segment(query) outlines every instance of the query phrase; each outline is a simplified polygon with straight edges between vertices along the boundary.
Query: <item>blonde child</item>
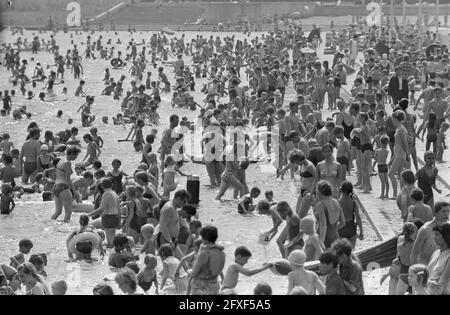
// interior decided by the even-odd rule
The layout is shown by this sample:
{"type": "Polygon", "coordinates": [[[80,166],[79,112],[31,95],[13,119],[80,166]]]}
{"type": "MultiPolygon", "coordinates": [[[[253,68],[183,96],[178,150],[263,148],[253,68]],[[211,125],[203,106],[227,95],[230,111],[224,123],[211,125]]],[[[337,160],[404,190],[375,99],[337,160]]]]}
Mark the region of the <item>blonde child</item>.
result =
{"type": "Polygon", "coordinates": [[[158,281],[157,277],[157,273],[155,269],[157,266],[157,261],[156,257],[152,254],[151,255],[147,254],[144,259],[144,265],[145,265],[144,269],[140,271],[137,275],[138,285],[145,291],[146,295],[151,288],[154,283],[155,286],[155,291],[156,295],[159,295],[158,281]]]}
{"type": "Polygon", "coordinates": [[[306,256],[306,262],[318,260],[320,255],[322,254],[325,248],[324,244],[320,240],[315,228],[316,226],[316,222],[312,216],[307,216],[301,219],[300,225],[300,229],[304,232],[304,249],[306,256]]]}
{"type": "Polygon", "coordinates": [[[412,295],[429,295],[427,288],[427,282],[429,277],[429,273],[427,267],[427,266],[420,264],[416,264],[411,266],[410,265],[408,272],[408,281],[411,286],[412,286],[412,291],[413,289],[412,295]]]}
{"type": "Polygon", "coordinates": [[[170,199],[170,192],[175,191],[178,185],[178,181],[176,179],[176,175],[177,173],[181,175],[182,176],[189,176],[180,171],[176,161],[174,155],[167,155],[165,161],[165,168],[163,172],[163,187],[164,191],[162,196],[170,199]]]}
{"type": "Polygon", "coordinates": [[[144,244],[141,253],[155,255],[155,251],[156,249],[155,244],[154,233],[155,227],[151,224],[146,224],[141,227],[141,233],[144,239],[144,244]]]}
{"type": "Polygon", "coordinates": [[[160,288],[162,291],[168,279],[171,279],[175,285],[176,291],[179,293],[183,293],[187,290],[188,280],[187,274],[183,271],[185,270],[181,270],[177,276],[175,273],[180,262],[178,259],[173,256],[173,252],[172,248],[169,244],[165,244],[160,247],[158,252],[161,258],[163,265],[163,269],[161,272],[162,279],[160,288]]]}
{"type": "Polygon", "coordinates": [[[375,160],[378,165],[378,173],[381,183],[381,195],[378,197],[381,199],[389,199],[389,190],[388,169],[387,160],[389,153],[388,147],[389,143],[389,136],[382,136],[380,140],[381,144],[381,148],[375,150],[375,160]]]}
{"type": "Polygon", "coordinates": [[[295,250],[290,254],[288,259],[292,267],[292,271],[288,275],[288,295],[296,287],[301,286],[307,291],[309,295],[315,295],[318,290],[321,295],[325,294],[325,287],[319,277],[315,272],[309,271],[304,268],[304,265],[306,261],[306,253],[302,250],[295,250]]]}

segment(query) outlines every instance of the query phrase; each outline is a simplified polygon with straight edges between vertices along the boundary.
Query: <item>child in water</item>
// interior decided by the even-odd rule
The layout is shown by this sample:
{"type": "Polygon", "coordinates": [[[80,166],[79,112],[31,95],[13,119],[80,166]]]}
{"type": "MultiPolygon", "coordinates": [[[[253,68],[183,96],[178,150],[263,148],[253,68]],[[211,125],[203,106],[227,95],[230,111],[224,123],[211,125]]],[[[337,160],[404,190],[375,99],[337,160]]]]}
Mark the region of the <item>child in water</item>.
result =
{"type": "Polygon", "coordinates": [[[83,162],[86,167],[91,165],[96,161],[97,161],[101,153],[101,149],[98,147],[97,143],[93,141],[93,138],[91,134],[84,134],[83,139],[87,145],[87,149],[85,159],[84,157],[83,162]]]}
{"type": "Polygon", "coordinates": [[[325,287],[319,277],[315,272],[309,271],[304,268],[304,265],[306,261],[306,253],[302,250],[294,250],[289,256],[289,262],[291,263],[292,271],[288,275],[288,295],[296,287],[301,286],[307,291],[309,295],[316,295],[316,289],[321,294],[325,294],[325,287]]]}
{"type": "Polygon", "coordinates": [[[272,267],[273,265],[269,263],[264,264],[262,267],[252,270],[244,268],[244,266],[252,256],[251,252],[244,246],[239,246],[235,251],[235,262],[231,264],[228,268],[224,278],[221,290],[231,289],[235,288],[238,282],[239,274],[242,274],[248,277],[255,275],[264,271],[272,267]]]}
{"type": "Polygon", "coordinates": [[[138,284],[144,291],[146,295],[151,288],[154,283],[155,289],[156,295],[159,295],[157,273],[155,269],[157,266],[157,258],[153,255],[146,255],[144,259],[144,263],[145,267],[137,274],[138,284]]]}
{"type": "Polygon", "coordinates": [[[254,211],[256,207],[257,206],[253,205],[253,200],[258,197],[261,193],[261,190],[257,187],[253,187],[250,192],[250,194],[243,196],[240,200],[238,206],[238,213],[243,214],[250,213],[254,211]]]}
{"type": "Polygon", "coordinates": [[[175,285],[176,291],[179,293],[183,293],[186,291],[188,283],[188,278],[186,273],[182,269],[177,276],[175,273],[179,264],[179,260],[173,256],[173,250],[169,244],[163,244],[160,248],[158,252],[160,256],[163,263],[163,269],[161,272],[162,279],[161,288],[162,291],[168,279],[171,279],[175,285]]]}
{"type": "Polygon", "coordinates": [[[5,215],[9,215],[13,211],[15,207],[15,203],[11,194],[13,190],[11,185],[8,183],[6,183],[1,186],[0,208],[0,214],[5,215]]]}
{"type": "Polygon", "coordinates": [[[300,229],[303,231],[305,239],[304,240],[304,249],[306,256],[306,261],[314,261],[318,260],[320,256],[323,252],[325,248],[324,244],[320,241],[319,236],[316,232],[315,227],[316,226],[314,218],[312,216],[308,216],[301,219],[300,225],[300,229]]]}

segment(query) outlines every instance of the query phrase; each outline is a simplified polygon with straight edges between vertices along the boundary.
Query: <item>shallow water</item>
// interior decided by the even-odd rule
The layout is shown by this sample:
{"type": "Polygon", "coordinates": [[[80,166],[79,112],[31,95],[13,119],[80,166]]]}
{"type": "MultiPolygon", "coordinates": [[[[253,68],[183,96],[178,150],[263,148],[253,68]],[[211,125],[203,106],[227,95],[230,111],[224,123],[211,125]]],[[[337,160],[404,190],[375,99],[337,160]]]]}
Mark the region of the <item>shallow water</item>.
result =
{"type": "MultiPolygon", "coordinates": [[[[70,285],[69,294],[90,294],[93,287],[107,275],[111,273],[106,261],[93,263],[69,264],[65,262],[67,255],[65,247],[65,238],[77,225],[79,215],[75,213],[69,225],[49,220],[54,208],[53,203],[38,202],[39,196],[24,196],[25,202],[18,202],[13,215],[9,217],[0,217],[0,263],[7,263],[10,256],[17,253],[19,240],[25,237],[30,238],[35,244],[33,253],[47,253],[49,257],[48,273],[50,282],[66,278],[70,285]],[[81,283],[70,280],[74,274],[71,270],[77,270],[79,265],[81,283]]],[[[203,165],[188,164],[182,168],[185,173],[200,175],[201,189],[199,215],[203,224],[213,224],[219,227],[219,245],[225,246],[227,265],[232,262],[234,249],[242,244],[251,250],[253,255],[247,267],[251,269],[261,266],[264,262],[280,257],[275,240],[267,246],[257,244],[259,233],[271,229],[271,221],[269,217],[259,216],[243,216],[236,213],[236,201],[231,201],[232,191],[228,191],[224,198],[229,200],[221,203],[214,200],[217,190],[208,189],[209,180],[203,165]]],[[[121,158],[125,172],[131,173],[140,161],[141,154],[135,152],[130,142],[118,143],[117,140],[125,138],[130,128],[111,125],[113,116],[120,111],[120,101],[115,101],[109,96],[100,96],[104,86],[102,82],[105,68],[110,68],[108,61],[103,60],[83,61],[84,73],[82,79],[86,81],[87,93],[97,97],[92,111],[97,117],[95,124],[106,143],[100,158],[106,171],[110,170],[111,161],[115,158],[121,158]],[[101,122],[101,116],[109,116],[110,125],[106,125],[101,122]]],[[[70,70],[66,70],[66,83],[55,87],[59,99],[65,99],[61,94],[63,85],[68,88],[68,100],[45,103],[37,101],[26,102],[22,96],[13,97],[13,105],[26,104],[42,130],[50,130],[57,132],[71,126],[66,125],[68,117],[74,119],[74,125],[80,129],[79,138],[89,130],[81,127],[80,118],[75,112],[84,100],[72,96],[78,83],[71,78],[70,70]],[[62,119],[56,119],[56,113],[60,108],[65,113],[62,119]]],[[[257,186],[263,191],[273,189],[275,200],[286,200],[294,207],[298,195],[297,185],[289,179],[283,181],[276,179],[274,174],[265,172],[260,166],[251,165],[247,172],[248,187],[257,186]]],[[[237,292],[250,294],[258,281],[266,281],[271,285],[275,293],[285,294],[287,287],[287,279],[268,271],[250,278],[241,275],[237,292]]],[[[0,132],[9,132],[12,140],[18,147],[25,139],[25,129],[31,120],[13,121],[9,118],[0,117],[0,132]]],[[[190,121],[194,121],[198,113],[187,110],[173,109],[170,104],[170,94],[161,94],[163,101],[160,107],[161,124],[158,128],[159,136],[168,124],[168,118],[172,113],[188,117],[190,121]]],[[[365,221],[365,241],[358,242],[358,249],[371,247],[376,241],[376,236],[365,221]]],[[[69,34],[58,33],[56,39],[63,53],[71,47],[69,34]]],[[[45,65],[52,64],[51,53],[41,52],[35,58],[45,65]]],[[[198,103],[204,98],[199,92],[205,80],[197,80],[195,98],[198,103]]],[[[74,41],[78,46],[81,53],[85,49],[79,44],[86,40],[87,34],[74,36],[74,41]]],[[[6,86],[9,74],[1,67],[0,74],[0,86],[6,86]]],[[[12,37],[10,33],[1,33],[2,42],[14,42],[18,35],[12,37]]],[[[380,286],[372,280],[365,284],[373,292],[380,290],[380,286]]],[[[138,43],[143,38],[149,39],[151,34],[132,35],[138,43]]],[[[125,72],[120,70],[111,70],[111,74],[116,80],[125,72]]],[[[112,33],[103,33],[104,41],[111,37],[115,43],[117,37],[112,33]]],[[[128,33],[118,33],[123,43],[130,39],[128,33]]],[[[30,62],[27,73],[31,76],[36,62],[30,62]]],[[[39,82],[33,93],[39,94],[44,84],[39,82]]],[[[221,36],[225,34],[204,32],[203,36],[221,36]]],[[[32,53],[22,53],[21,58],[30,60],[32,53]]],[[[131,79],[128,75],[123,88],[129,88],[131,79]]],[[[198,33],[186,32],[187,41],[198,33]]],[[[185,178],[179,178],[180,188],[185,187],[185,178]]],[[[157,70],[151,68],[152,78],[156,80],[157,70]]],[[[35,34],[42,38],[49,38],[50,34],[35,34]]],[[[150,133],[152,127],[145,127],[144,134],[150,133]]],[[[153,151],[157,150],[160,141],[156,141],[153,151]]],[[[125,51],[126,44],[115,49],[125,51]]],[[[31,32],[26,32],[25,37],[31,38],[31,32]]],[[[237,38],[243,38],[243,34],[235,34],[237,38]]],[[[294,97],[288,94],[286,102],[294,97]]],[[[84,151],[78,159],[84,158],[84,151]]],[[[174,293],[170,289],[164,293],[174,293]]],[[[372,273],[365,277],[374,277],[372,273]]],[[[94,40],[99,35],[93,35],[94,40]]],[[[167,74],[173,77],[167,69],[167,74]]]]}

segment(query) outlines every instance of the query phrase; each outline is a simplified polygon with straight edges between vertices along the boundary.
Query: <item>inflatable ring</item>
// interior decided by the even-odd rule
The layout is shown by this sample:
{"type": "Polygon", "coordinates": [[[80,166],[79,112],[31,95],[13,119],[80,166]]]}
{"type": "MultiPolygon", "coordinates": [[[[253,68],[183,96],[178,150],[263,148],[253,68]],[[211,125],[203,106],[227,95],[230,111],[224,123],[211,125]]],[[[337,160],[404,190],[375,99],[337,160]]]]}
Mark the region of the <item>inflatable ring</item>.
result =
{"type": "Polygon", "coordinates": [[[112,66],[115,68],[120,68],[124,66],[124,62],[121,59],[115,58],[113,59],[112,59],[110,63],[111,63],[111,67],[112,66]]]}
{"type": "Polygon", "coordinates": [[[290,262],[286,259],[277,259],[273,264],[273,268],[272,266],[271,271],[276,275],[280,275],[285,276],[289,274],[292,270],[292,268],[290,262]]]}
{"type": "Polygon", "coordinates": [[[78,249],[77,251],[76,245],[81,242],[90,242],[92,245],[92,251],[98,248],[101,240],[99,235],[97,233],[93,232],[86,232],[75,235],[69,242],[68,247],[69,252],[75,254],[79,254],[78,249]]]}

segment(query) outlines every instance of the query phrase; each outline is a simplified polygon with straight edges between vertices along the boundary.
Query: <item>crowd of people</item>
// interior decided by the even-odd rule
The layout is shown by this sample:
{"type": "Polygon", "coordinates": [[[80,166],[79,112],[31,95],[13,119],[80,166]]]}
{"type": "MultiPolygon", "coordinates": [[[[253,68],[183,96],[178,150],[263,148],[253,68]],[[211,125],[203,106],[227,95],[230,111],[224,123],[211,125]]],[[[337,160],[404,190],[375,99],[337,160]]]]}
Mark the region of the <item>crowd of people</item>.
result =
{"type": "MultiPolygon", "coordinates": [[[[363,224],[356,193],[380,194],[379,199],[395,199],[404,224],[398,242],[396,259],[383,279],[390,277],[389,294],[450,294],[450,203],[435,200],[433,191],[442,193],[437,184],[438,172],[435,162],[443,162],[450,109],[447,101],[449,73],[448,48],[437,41],[436,35],[428,32],[418,49],[414,27],[397,27],[396,36],[390,43],[388,29],[366,29],[362,62],[358,60],[360,36],[354,27],[333,34],[332,40],[335,53],[332,63],[318,58],[321,39],[320,29],[316,28],[307,37],[300,26],[291,25],[286,29],[240,40],[233,35],[210,37],[197,36],[187,43],[184,35],[169,38],[163,33],[153,34],[147,42],[130,41],[126,55],[114,50],[113,42],[93,33],[87,36],[84,53],[75,44],[64,52],[52,35],[45,52],[41,51],[39,37],[34,37],[31,47],[32,54],[54,53],[56,71],[47,72],[39,62],[34,70],[28,67],[34,60],[21,59],[21,39],[4,47],[3,75],[11,74],[10,83],[25,95],[27,83],[32,85],[27,98],[34,98],[33,88],[43,83],[47,93],[39,93],[41,102],[56,98],[55,85],[71,79],[80,83],[76,91],[62,91],[87,100],[80,108],[80,127],[89,131],[81,137],[86,146],[82,150],[77,127],[58,132],[46,130],[42,139],[38,116],[29,124],[25,141],[13,139],[6,132],[1,135],[1,214],[6,215],[16,212],[15,203],[23,194],[40,193],[44,201],[54,201],[55,211],[50,219],[70,222],[75,207],[84,200],[93,200],[93,207],[79,218],[80,227],[66,238],[69,259],[90,261],[97,248],[102,259],[107,253],[109,266],[117,271],[114,280],[125,294],[149,293],[154,284],[156,295],[171,281],[178,293],[195,295],[216,294],[235,294],[240,274],[251,276],[269,269],[278,271],[287,261],[288,295],[334,294],[361,295],[365,293],[361,266],[354,252],[357,241],[364,238],[363,224]],[[177,176],[189,176],[180,170],[190,158],[185,147],[177,145],[194,126],[202,128],[202,158],[212,187],[218,187],[216,199],[220,200],[229,188],[234,188],[233,197],[238,200],[236,211],[244,215],[254,213],[270,216],[274,227],[261,235],[262,242],[270,242],[276,235],[281,259],[251,270],[244,267],[253,254],[247,247],[239,246],[226,270],[224,248],[218,244],[220,222],[215,226],[202,223],[191,200],[192,193],[178,187],[177,176]],[[98,121],[92,113],[95,97],[86,93],[86,82],[80,79],[84,63],[109,60],[113,69],[130,70],[115,81],[108,68],[104,78],[106,89],[97,92],[122,102],[121,111],[114,119],[114,124],[133,126],[125,141],[132,141],[134,150],[143,154],[138,161],[114,159],[110,168],[101,163],[103,140],[94,124],[98,121]],[[267,190],[261,200],[262,187],[248,188],[246,177],[254,142],[262,142],[274,172],[279,178],[300,176],[300,193],[294,206],[267,190]],[[162,134],[159,147],[155,142],[160,115],[164,119],[162,95],[172,96],[171,106],[196,110],[199,118],[195,123],[175,114],[169,117],[169,127],[162,134]],[[425,165],[420,169],[415,144],[426,134],[425,165]],[[206,79],[208,83],[202,89],[206,99],[196,99],[189,93],[198,89],[198,81],[206,79]],[[372,175],[378,175],[382,190],[376,193],[372,186],[372,175]],[[250,132],[254,127],[265,131],[265,137],[255,139],[250,132]],[[135,172],[129,175],[122,170],[122,163],[135,165],[135,172]],[[319,274],[308,269],[308,262],[319,261],[319,274]],[[162,265],[161,274],[156,273],[158,256],[162,265]],[[154,129],[144,137],[144,131],[149,123],[154,129]],[[74,78],[64,77],[67,69],[71,69],[74,78]],[[152,80],[151,65],[159,72],[152,80]],[[354,71],[356,75],[353,82],[346,82],[354,71]],[[83,151],[86,157],[73,165],[83,151]],[[277,233],[284,220],[287,225],[277,233]],[[143,254],[143,266],[137,263],[143,254]]],[[[46,283],[46,256],[38,254],[28,256],[33,247],[32,240],[24,239],[19,243],[19,254],[11,258],[11,265],[0,265],[1,294],[21,292],[32,295],[63,294],[68,290],[66,281],[55,281],[49,289],[46,283]]],[[[6,90],[1,96],[3,103],[2,116],[23,119],[31,116],[6,90]]],[[[115,294],[107,281],[92,289],[95,295],[115,294]]],[[[254,294],[269,295],[273,289],[266,283],[257,283],[254,294]]]]}

